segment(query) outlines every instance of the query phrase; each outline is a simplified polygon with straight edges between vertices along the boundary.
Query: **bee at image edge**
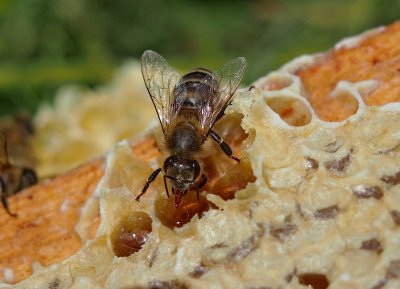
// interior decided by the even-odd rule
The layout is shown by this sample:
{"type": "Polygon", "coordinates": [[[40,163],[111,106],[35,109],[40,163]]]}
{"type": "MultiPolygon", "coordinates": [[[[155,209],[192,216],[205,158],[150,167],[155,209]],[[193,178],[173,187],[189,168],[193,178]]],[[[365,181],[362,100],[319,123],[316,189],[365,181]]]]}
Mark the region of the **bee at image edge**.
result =
{"type": "Polygon", "coordinates": [[[224,153],[229,157],[238,162],[240,160],[232,155],[232,151],[228,144],[212,129],[214,124],[223,116],[225,108],[229,105],[233,95],[238,87],[243,76],[247,65],[245,58],[240,57],[230,61],[214,72],[203,68],[196,68],[182,76],[172,68],[162,56],[152,50],[148,50],[143,53],[141,60],[142,73],[145,84],[158,116],[165,140],[165,146],[169,154],[164,163],[163,168],[159,168],[151,174],[141,192],[136,198],[137,202],[162,170],[164,174],[164,184],[167,196],[170,197],[167,180],[171,183],[175,208],[179,206],[181,200],[190,190],[195,190],[197,194],[197,200],[199,200],[199,191],[206,182],[208,178],[203,172],[199,157],[202,151],[204,142],[209,138],[217,142],[224,153]]]}
{"type": "Polygon", "coordinates": [[[24,189],[33,185],[37,183],[37,177],[35,173],[32,169],[24,167],[20,167],[12,166],[9,161],[8,157],[7,148],[7,139],[4,133],[0,132],[0,198],[3,206],[7,213],[12,217],[16,217],[17,215],[12,213],[9,209],[8,202],[7,198],[19,192],[24,189]]]}

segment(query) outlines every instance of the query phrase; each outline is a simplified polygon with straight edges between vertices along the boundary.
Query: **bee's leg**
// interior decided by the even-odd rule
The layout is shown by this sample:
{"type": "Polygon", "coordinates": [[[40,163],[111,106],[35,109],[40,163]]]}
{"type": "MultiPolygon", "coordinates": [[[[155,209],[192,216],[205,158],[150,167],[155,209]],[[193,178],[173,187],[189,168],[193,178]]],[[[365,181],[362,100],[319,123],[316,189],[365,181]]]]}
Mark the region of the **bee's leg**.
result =
{"type": "Polygon", "coordinates": [[[167,197],[170,198],[168,187],[167,183],[166,179],[167,181],[167,177],[164,175],[163,179],[164,177],[164,183],[166,191],[167,197]]]}
{"type": "Polygon", "coordinates": [[[248,90],[249,91],[250,91],[256,88],[254,85],[251,85],[248,90]]]}
{"type": "Polygon", "coordinates": [[[4,182],[0,176],[0,196],[2,204],[4,208],[9,215],[13,217],[17,217],[17,215],[12,213],[11,212],[9,209],[6,192],[5,193],[6,189],[4,182]]]}
{"type": "Polygon", "coordinates": [[[233,156],[232,155],[232,151],[229,145],[223,141],[223,140],[215,131],[211,130],[210,132],[211,136],[215,141],[219,143],[221,148],[226,155],[238,162],[240,162],[240,159],[233,156]]]}
{"type": "Polygon", "coordinates": [[[197,184],[197,186],[200,190],[206,183],[208,178],[207,177],[205,174],[202,174],[201,179],[197,184]]]}
{"type": "Polygon", "coordinates": [[[156,170],[149,176],[149,177],[145,185],[142,190],[141,194],[140,194],[136,197],[136,201],[139,201],[140,197],[145,193],[149,186],[151,182],[153,182],[156,178],[162,169],[160,168],[156,170]]]}
{"type": "Polygon", "coordinates": [[[201,180],[197,182],[196,187],[197,201],[199,201],[199,192],[200,192],[199,190],[204,186],[207,181],[207,177],[204,173],[203,175],[202,173],[201,180]]]}

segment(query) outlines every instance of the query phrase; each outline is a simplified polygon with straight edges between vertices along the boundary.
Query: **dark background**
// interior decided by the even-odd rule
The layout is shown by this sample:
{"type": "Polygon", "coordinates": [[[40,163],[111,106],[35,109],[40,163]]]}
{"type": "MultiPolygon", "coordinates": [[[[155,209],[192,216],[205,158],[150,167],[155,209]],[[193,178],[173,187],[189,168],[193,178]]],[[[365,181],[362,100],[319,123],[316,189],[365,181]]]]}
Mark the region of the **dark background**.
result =
{"type": "Polygon", "coordinates": [[[400,1],[374,0],[329,0],[325,1],[309,0],[210,1],[154,0],[145,1],[131,0],[0,0],[0,115],[15,113],[23,108],[33,112],[40,101],[51,101],[57,87],[66,83],[77,83],[90,88],[109,81],[115,71],[127,58],[139,58],[144,50],[153,49],[163,55],[171,64],[179,69],[187,69],[200,65],[214,69],[233,57],[246,56],[249,66],[243,83],[249,83],[298,55],[327,50],[342,38],[360,33],[367,29],[392,22],[400,17],[400,1]]]}

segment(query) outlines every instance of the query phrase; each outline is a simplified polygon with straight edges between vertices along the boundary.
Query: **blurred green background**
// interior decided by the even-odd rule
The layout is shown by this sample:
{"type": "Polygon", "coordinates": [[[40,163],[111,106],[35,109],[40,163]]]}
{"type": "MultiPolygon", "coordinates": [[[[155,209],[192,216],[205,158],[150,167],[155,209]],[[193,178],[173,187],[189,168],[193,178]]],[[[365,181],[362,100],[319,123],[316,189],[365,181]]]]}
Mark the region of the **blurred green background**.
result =
{"type": "Polygon", "coordinates": [[[77,83],[90,88],[109,81],[115,71],[127,58],[139,58],[144,50],[153,49],[160,53],[176,68],[185,69],[200,65],[215,68],[233,57],[245,56],[250,64],[243,83],[249,83],[298,55],[326,50],[344,37],[360,33],[367,29],[392,22],[400,17],[400,1],[372,0],[347,1],[343,0],[306,0],[210,1],[116,0],[0,0],[0,115],[15,113],[23,108],[33,112],[40,101],[50,101],[59,86],[66,83],[77,83]]]}

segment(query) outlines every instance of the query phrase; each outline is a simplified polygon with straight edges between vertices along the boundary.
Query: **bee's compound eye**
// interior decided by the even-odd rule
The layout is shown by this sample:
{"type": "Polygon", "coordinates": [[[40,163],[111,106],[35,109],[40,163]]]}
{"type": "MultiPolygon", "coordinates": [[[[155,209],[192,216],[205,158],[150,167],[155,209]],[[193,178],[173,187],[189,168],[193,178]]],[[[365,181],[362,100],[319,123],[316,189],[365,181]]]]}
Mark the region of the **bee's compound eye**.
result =
{"type": "Polygon", "coordinates": [[[180,165],[181,163],[177,156],[171,156],[167,158],[164,163],[164,171],[167,176],[175,178],[180,172],[180,165]]]}
{"type": "Polygon", "coordinates": [[[170,168],[176,166],[178,162],[178,158],[175,156],[170,156],[165,160],[164,165],[164,171],[167,172],[169,167],[170,168]]]}
{"type": "Polygon", "coordinates": [[[192,169],[194,176],[194,178],[197,178],[199,176],[200,172],[201,169],[199,164],[197,160],[188,160],[190,168],[192,169]]]}

